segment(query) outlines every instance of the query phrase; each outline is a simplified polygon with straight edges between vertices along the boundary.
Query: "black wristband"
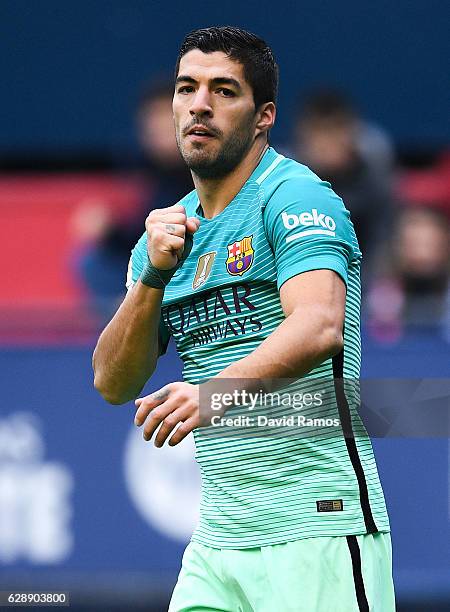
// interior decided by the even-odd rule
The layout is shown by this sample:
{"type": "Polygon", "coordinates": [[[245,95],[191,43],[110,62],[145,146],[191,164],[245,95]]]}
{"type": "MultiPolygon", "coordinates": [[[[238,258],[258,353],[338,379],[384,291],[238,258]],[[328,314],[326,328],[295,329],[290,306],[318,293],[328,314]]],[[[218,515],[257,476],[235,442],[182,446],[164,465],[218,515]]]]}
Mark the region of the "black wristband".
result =
{"type": "Polygon", "coordinates": [[[141,282],[147,286],[159,289],[164,289],[170,281],[175,273],[184,263],[192,249],[193,243],[193,239],[192,234],[187,233],[185,237],[185,244],[181,259],[178,262],[173,268],[166,270],[158,269],[154,267],[149,258],[146,265],[143,270],[140,277],[141,282]]]}

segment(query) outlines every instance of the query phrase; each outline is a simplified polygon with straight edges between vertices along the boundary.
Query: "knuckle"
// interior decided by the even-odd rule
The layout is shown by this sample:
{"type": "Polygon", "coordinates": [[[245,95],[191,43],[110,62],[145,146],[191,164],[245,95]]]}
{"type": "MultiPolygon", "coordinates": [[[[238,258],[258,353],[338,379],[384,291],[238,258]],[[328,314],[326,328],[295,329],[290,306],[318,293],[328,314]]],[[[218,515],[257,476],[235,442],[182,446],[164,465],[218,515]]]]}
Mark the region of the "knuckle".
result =
{"type": "Polygon", "coordinates": [[[179,223],[173,224],[174,226],[174,233],[175,231],[177,235],[181,235],[184,236],[186,230],[185,226],[179,223]]]}
{"type": "Polygon", "coordinates": [[[147,217],[147,220],[154,219],[159,216],[160,216],[163,211],[160,209],[156,208],[151,211],[150,212],[147,217]]]}
{"type": "Polygon", "coordinates": [[[178,428],[176,433],[180,435],[184,435],[188,433],[189,431],[189,427],[186,423],[182,423],[178,428]]]}
{"type": "Polygon", "coordinates": [[[162,221],[160,221],[156,224],[155,228],[159,235],[164,236],[162,235],[166,236],[167,234],[167,230],[166,223],[162,221]]]}
{"type": "Polygon", "coordinates": [[[136,412],[136,414],[142,415],[146,413],[148,411],[148,407],[149,401],[146,397],[141,403],[139,407],[136,412]]]}
{"type": "Polygon", "coordinates": [[[161,232],[157,226],[153,224],[154,225],[149,224],[147,227],[147,231],[148,237],[150,241],[155,241],[158,237],[161,232]]]}
{"type": "Polygon", "coordinates": [[[151,421],[158,421],[162,419],[164,415],[162,411],[162,410],[159,409],[157,408],[153,410],[149,417],[151,421]]]}
{"type": "Polygon", "coordinates": [[[183,397],[182,392],[179,391],[179,390],[175,390],[171,392],[171,398],[178,404],[183,401],[183,397]]]}
{"type": "Polygon", "coordinates": [[[145,224],[146,229],[149,230],[157,221],[157,210],[152,210],[146,219],[145,224]]]}
{"type": "Polygon", "coordinates": [[[152,236],[152,243],[160,246],[164,246],[167,243],[169,236],[166,232],[158,228],[157,232],[152,236]]]}
{"type": "Polygon", "coordinates": [[[164,424],[170,427],[171,427],[175,426],[178,421],[178,420],[175,416],[171,414],[164,419],[164,424]]]}
{"type": "Polygon", "coordinates": [[[187,434],[179,430],[181,429],[180,426],[172,436],[170,440],[170,445],[178,444],[185,436],[187,434]]]}
{"type": "Polygon", "coordinates": [[[197,407],[197,403],[195,399],[191,397],[189,397],[186,402],[189,409],[194,409],[197,407]]]}

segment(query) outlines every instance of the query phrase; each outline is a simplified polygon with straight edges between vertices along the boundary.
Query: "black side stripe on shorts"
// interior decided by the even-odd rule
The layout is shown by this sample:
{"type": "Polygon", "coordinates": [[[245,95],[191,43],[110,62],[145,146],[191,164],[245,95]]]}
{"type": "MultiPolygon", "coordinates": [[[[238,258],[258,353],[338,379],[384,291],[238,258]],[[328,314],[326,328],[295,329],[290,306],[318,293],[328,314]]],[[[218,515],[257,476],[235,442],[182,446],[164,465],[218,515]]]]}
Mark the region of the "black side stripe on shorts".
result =
{"type": "Polygon", "coordinates": [[[365,591],[362,573],[360,550],[356,536],[346,536],[347,542],[351,556],[353,575],[358,606],[360,612],[370,612],[368,602],[365,591]]]}
{"type": "Polygon", "coordinates": [[[366,480],[358,452],[352,426],[350,410],[344,389],[343,369],[344,361],[344,349],[332,358],[333,368],[334,386],[338,409],[348,453],[358,482],[361,507],[363,514],[367,533],[376,533],[378,530],[373,517],[370,505],[366,480]]]}

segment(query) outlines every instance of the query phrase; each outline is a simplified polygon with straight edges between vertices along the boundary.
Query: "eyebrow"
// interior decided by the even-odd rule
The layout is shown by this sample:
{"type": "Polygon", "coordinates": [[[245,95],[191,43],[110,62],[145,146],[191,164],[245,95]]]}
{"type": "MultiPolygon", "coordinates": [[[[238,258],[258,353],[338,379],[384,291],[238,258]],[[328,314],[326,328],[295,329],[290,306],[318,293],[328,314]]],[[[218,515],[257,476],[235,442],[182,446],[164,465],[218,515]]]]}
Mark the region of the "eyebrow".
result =
{"type": "MultiPolygon", "coordinates": [[[[241,92],[242,88],[240,84],[236,79],[229,77],[217,77],[210,80],[212,85],[229,85],[233,86],[241,92]]],[[[181,82],[185,82],[193,84],[199,83],[192,77],[185,75],[181,75],[176,78],[175,84],[177,85],[181,82]]]]}

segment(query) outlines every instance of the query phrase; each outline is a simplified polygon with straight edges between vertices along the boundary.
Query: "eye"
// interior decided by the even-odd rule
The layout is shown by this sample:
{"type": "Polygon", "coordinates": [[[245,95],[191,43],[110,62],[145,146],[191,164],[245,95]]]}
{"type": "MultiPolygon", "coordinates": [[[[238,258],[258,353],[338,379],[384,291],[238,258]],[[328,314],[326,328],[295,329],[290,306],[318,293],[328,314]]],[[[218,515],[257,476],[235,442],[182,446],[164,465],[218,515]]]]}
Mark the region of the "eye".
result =
{"type": "Polygon", "coordinates": [[[221,87],[216,90],[220,93],[225,97],[233,97],[235,96],[235,92],[233,90],[223,87],[221,87]]]}
{"type": "Polygon", "coordinates": [[[192,93],[194,90],[193,86],[191,85],[183,85],[178,88],[177,93],[184,94],[192,93]]]}

